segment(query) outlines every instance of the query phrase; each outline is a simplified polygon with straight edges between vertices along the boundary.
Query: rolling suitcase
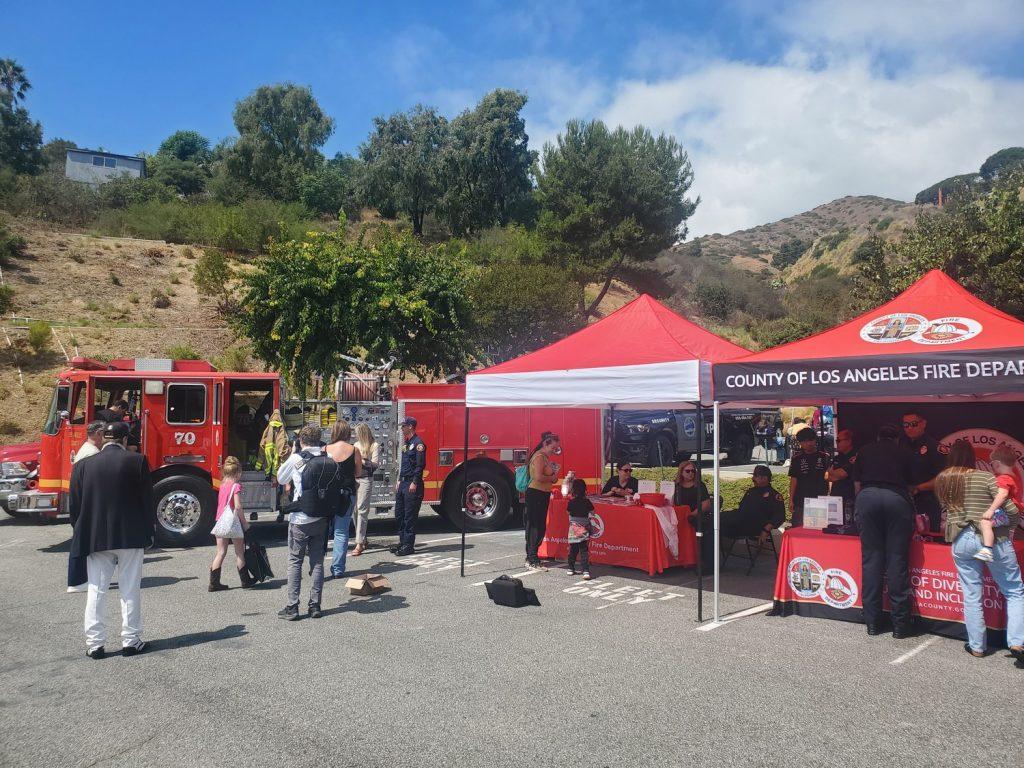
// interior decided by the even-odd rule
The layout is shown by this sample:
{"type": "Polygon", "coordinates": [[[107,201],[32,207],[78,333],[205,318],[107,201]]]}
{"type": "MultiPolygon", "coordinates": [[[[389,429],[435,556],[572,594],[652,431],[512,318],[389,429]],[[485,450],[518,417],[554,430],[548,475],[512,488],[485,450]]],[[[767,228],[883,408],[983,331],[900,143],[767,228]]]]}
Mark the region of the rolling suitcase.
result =
{"type": "Polygon", "coordinates": [[[510,577],[506,575],[502,575],[497,578],[485,584],[488,596],[495,604],[511,607],[521,607],[529,605],[540,606],[535,590],[524,587],[520,579],[510,577]]]}

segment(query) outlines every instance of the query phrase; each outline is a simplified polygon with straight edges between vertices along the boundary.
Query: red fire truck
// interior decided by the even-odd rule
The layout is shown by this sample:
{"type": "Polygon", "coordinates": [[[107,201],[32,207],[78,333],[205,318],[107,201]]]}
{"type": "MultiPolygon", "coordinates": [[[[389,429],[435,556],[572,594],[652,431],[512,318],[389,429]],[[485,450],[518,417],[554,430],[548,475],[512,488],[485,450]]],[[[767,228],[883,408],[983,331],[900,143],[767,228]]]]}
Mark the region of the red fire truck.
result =
{"type": "MultiPolygon", "coordinates": [[[[41,440],[37,487],[17,495],[18,512],[52,519],[65,516],[72,458],[85,439],[85,427],[98,411],[121,399],[128,401],[133,434],[153,470],[158,537],[162,544],[177,545],[204,542],[213,523],[215,495],[224,458],[231,454],[243,461],[243,499],[246,511],[273,512],[277,506],[276,482],[256,466],[260,438],[273,409],[282,406],[280,381],[276,375],[219,372],[203,361],[115,360],[107,364],[77,357],[59,377],[41,440]]],[[[406,416],[414,416],[428,449],[424,483],[424,502],[458,526],[461,514],[460,498],[468,472],[466,527],[473,530],[493,530],[505,523],[520,504],[512,476],[546,429],[562,435],[564,453],[559,463],[593,488],[600,482],[603,453],[600,411],[588,409],[474,409],[470,415],[469,465],[463,462],[464,428],[464,386],[455,384],[400,384],[391,391],[379,377],[341,376],[336,399],[314,403],[285,400],[282,409],[286,423],[294,430],[303,423],[318,422],[326,436],[334,419],[367,423],[382,447],[382,463],[374,478],[372,504],[379,512],[393,508],[398,462],[398,422],[406,416]]]]}

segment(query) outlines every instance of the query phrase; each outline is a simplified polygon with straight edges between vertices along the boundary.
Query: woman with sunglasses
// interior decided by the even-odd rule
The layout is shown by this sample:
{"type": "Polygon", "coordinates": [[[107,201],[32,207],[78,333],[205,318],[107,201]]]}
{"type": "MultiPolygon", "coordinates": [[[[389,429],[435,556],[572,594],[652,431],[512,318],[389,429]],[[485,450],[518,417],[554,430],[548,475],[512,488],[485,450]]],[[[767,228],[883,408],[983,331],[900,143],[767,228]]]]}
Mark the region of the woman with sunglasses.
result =
{"type": "Polygon", "coordinates": [[[695,520],[698,507],[701,513],[709,514],[711,510],[710,497],[707,487],[702,480],[698,481],[696,464],[691,459],[680,463],[675,480],[675,487],[673,503],[677,506],[689,506],[695,520]]]}
{"type": "Polygon", "coordinates": [[[602,495],[619,497],[624,498],[630,498],[638,492],[638,482],[632,475],[632,467],[628,462],[619,466],[616,476],[609,478],[601,491],[602,495]]]}
{"type": "Polygon", "coordinates": [[[558,435],[552,432],[544,432],[529,461],[530,483],[525,494],[526,565],[531,568],[546,570],[539,559],[538,550],[545,536],[548,508],[552,485],[557,479],[560,467],[552,458],[561,452],[560,439],[558,435]]]}

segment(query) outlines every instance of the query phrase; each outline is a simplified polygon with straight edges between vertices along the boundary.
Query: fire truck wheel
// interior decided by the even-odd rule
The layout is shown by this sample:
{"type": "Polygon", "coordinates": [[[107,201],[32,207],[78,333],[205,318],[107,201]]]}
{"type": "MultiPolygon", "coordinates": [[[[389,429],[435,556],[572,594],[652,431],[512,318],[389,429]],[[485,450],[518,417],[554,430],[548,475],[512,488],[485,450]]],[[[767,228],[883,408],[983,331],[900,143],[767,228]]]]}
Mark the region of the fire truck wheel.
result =
{"type": "MultiPolygon", "coordinates": [[[[466,529],[476,531],[490,531],[500,529],[508,519],[511,512],[512,494],[508,481],[499,470],[486,466],[470,467],[467,500],[466,529]]],[[[445,516],[457,527],[462,514],[460,501],[463,485],[461,473],[452,476],[446,484],[444,499],[445,516]]]]}
{"type": "Polygon", "coordinates": [[[210,484],[199,478],[187,475],[164,478],[154,485],[154,496],[156,507],[156,538],[161,545],[178,546],[200,543],[207,539],[213,524],[215,502],[210,484]]]}

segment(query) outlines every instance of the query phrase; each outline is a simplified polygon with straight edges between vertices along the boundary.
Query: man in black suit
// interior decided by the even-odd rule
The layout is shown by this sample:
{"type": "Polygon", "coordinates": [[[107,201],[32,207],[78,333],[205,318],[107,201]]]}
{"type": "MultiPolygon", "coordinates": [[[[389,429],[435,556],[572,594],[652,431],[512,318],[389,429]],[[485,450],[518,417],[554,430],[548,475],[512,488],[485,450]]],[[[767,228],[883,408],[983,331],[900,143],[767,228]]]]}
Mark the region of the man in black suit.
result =
{"type": "Polygon", "coordinates": [[[88,596],[84,619],[88,657],[96,659],[104,658],[106,634],[104,612],[107,592],[116,566],[119,571],[118,584],[124,622],[122,629],[123,656],[133,656],[143,651],[141,603],[141,571],[144,549],[152,544],[155,522],[150,471],[144,455],[127,451],[128,425],[122,422],[110,422],[105,427],[103,448],[95,455],[74,465],[71,476],[69,512],[73,530],[71,557],[86,557],[88,576],[88,596]]]}

